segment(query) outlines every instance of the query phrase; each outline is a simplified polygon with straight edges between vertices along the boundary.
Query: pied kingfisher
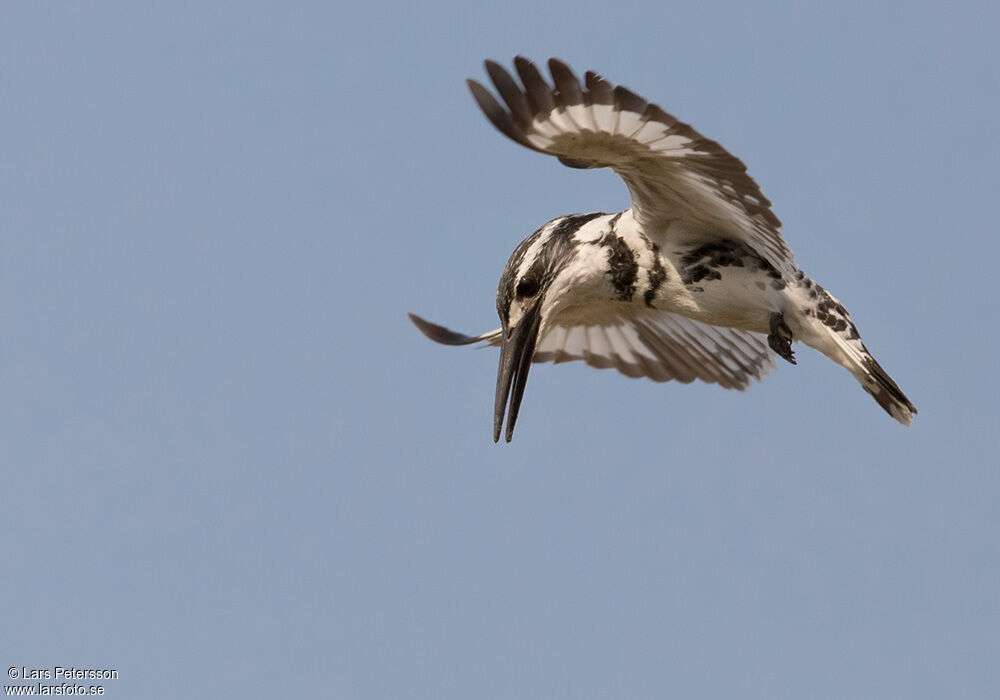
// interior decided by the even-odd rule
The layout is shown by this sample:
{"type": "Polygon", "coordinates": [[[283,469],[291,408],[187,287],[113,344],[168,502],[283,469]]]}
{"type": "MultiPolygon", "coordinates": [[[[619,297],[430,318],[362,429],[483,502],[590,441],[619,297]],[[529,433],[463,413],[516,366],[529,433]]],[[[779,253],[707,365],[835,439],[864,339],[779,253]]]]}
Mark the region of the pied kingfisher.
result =
{"type": "Polygon", "coordinates": [[[511,441],[531,362],[582,360],[597,368],[614,368],[627,376],[687,382],[697,379],[740,391],[774,367],[773,352],[795,365],[791,341],[805,342],[848,370],[891,417],[908,426],[918,411],[870,354],[843,304],[795,266],[792,253],[779,233],[780,222],[743,163],[724,148],[622,86],[614,87],[595,72],[586,72],[583,86],[565,64],[553,58],[548,62],[554,85],[550,86],[531,62],[520,56],[513,60],[521,85],[499,63],[485,61],[486,70],[505,106],[477,81],[466,81],[479,107],[500,132],[525,147],[554,156],[572,168],[611,167],[628,185],[632,207],[622,212],[565,215],[548,222],[521,242],[512,253],[500,278],[496,303],[502,327],[476,336],[462,335],[410,314],[410,318],[429,339],[452,346],[482,343],[500,347],[494,416],[494,441],[498,441],[507,411],[505,439],[511,441]]]}

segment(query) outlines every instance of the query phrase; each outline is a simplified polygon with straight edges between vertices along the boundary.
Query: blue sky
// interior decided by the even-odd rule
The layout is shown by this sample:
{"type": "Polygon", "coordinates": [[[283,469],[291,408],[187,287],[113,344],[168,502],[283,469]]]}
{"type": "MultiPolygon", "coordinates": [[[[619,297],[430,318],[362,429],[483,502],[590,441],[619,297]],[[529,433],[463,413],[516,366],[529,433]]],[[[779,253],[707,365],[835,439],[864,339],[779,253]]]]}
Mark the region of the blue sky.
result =
{"type": "Polygon", "coordinates": [[[118,668],[107,697],[571,698],[987,698],[1000,686],[1000,534],[995,284],[998,95],[997,8],[986,4],[556,2],[345,6],[328,3],[10,4],[0,10],[0,461],[4,474],[1,660],[9,666],[118,668]],[[910,430],[895,424],[843,370],[807,349],[743,395],[704,385],[660,385],[573,365],[533,369],[513,444],[495,446],[490,438],[496,351],[442,348],[425,340],[404,318],[409,310],[467,332],[493,329],[495,283],[512,248],[541,223],[566,212],[624,209],[627,193],[611,173],[574,171],[506,141],[480,116],[463,84],[488,56],[507,62],[518,53],[595,69],[660,104],[742,158],[773,204],[801,267],[846,303],[872,351],[921,410],[910,430]]]}

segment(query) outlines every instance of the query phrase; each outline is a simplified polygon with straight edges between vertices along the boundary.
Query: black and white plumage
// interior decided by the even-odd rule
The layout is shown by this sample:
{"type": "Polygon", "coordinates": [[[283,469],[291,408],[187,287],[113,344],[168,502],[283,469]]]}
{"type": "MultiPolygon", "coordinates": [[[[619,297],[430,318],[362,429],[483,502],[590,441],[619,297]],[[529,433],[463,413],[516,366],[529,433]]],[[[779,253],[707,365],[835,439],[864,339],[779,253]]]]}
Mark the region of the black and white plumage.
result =
{"type": "Polygon", "coordinates": [[[519,56],[514,61],[520,84],[498,63],[486,61],[486,70],[504,104],[473,79],[467,82],[481,110],[502,133],[529,149],[556,156],[566,165],[577,168],[611,167],[625,181],[631,196],[632,208],[615,214],[597,213],[556,217],[517,245],[501,276],[496,300],[502,328],[475,336],[459,334],[410,314],[411,319],[431,340],[450,345],[485,343],[502,348],[495,401],[494,439],[498,441],[506,412],[506,440],[511,439],[531,362],[582,360],[597,368],[615,368],[627,376],[687,382],[697,379],[742,391],[773,368],[775,353],[794,364],[791,341],[802,341],[846,368],[892,417],[909,426],[917,410],[866,349],[845,307],[797,268],[769,203],[740,161],[718,144],[621,86],[614,87],[594,72],[586,72],[583,86],[565,64],[553,58],[549,63],[554,86],[550,86],[531,62],[519,56]]]}

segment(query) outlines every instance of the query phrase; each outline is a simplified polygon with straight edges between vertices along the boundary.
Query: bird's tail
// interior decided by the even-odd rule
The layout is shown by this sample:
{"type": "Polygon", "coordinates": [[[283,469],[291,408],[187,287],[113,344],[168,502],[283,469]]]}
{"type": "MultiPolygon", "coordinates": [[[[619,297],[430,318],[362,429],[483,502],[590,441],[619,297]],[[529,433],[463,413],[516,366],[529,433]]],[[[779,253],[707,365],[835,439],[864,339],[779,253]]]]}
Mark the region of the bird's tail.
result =
{"type": "Polygon", "coordinates": [[[866,349],[865,354],[857,366],[848,368],[866,391],[873,396],[882,408],[903,425],[911,425],[917,410],[894,381],[871,355],[866,349]]]}
{"type": "Polygon", "coordinates": [[[858,331],[844,308],[834,297],[824,292],[829,304],[821,303],[808,318],[801,319],[796,339],[802,340],[848,370],[885,411],[902,424],[909,427],[918,411],[894,381],[875,359],[861,340],[858,331]]]}

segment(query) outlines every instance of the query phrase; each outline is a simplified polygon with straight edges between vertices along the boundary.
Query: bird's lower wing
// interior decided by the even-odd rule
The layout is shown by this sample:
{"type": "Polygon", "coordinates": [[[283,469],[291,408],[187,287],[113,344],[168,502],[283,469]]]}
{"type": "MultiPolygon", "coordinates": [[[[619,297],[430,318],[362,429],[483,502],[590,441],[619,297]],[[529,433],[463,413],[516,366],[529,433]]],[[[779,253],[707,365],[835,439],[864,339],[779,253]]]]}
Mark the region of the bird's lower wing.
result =
{"type": "Polygon", "coordinates": [[[706,325],[674,314],[659,313],[614,324],[594,325],[556,326],[538,342],[534,362],[561,362],[581,360],[596,368],[613,368],[630,377],[647,377],[659,382],[674,380],[687,383],[696,379],[717,384],[725,388],[743,390],[754,380],[760,380],[774,365],[773,355],[764,337],[755,333],[706,325]]]}
{"type": "MultiPolygon", "coordinates": [[[[539,339],[533,361],[557,363],[580,360],[595,368],[613,368],[630,377],[647,377],[659,382],[675,380],[685,383],[698,379],[730,389],[744,390],[755,380],[762,379],[774,365],[773,355],[764,336],[750,332],[707,325],[678,315],[663,312],[607,324],[555,326],[539,339]]],[[[501,343],[501,329],[474,336],[460,334],[409,313],[410,320],[432,341],[449,345],[468,345],[478,343],[497,346],[501,343]]]]}

